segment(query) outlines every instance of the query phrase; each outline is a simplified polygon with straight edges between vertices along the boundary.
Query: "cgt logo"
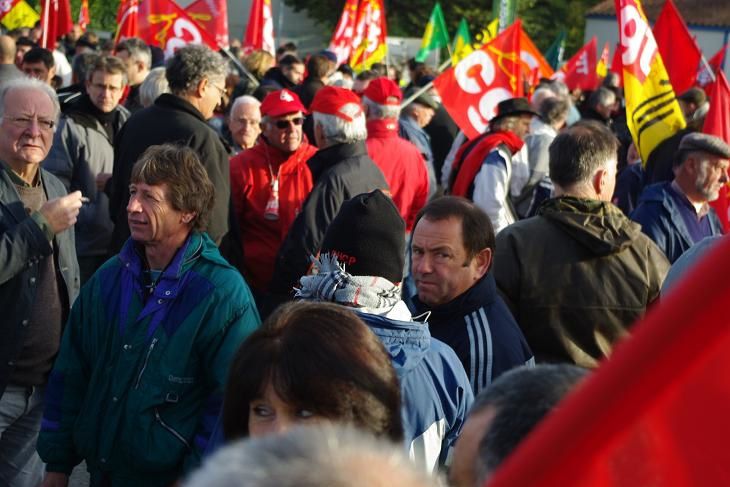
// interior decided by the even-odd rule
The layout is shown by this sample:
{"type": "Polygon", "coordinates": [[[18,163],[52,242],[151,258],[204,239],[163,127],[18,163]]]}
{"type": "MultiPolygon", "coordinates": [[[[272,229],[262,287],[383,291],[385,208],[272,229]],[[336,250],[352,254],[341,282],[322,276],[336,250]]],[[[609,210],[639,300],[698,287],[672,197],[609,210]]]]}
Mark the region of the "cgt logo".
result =
{"type": "Polygon", "coordinates": [[[173,24],[172,29],[174,36],[169,39],[165,46],[165,53],[166,57],[172,57],[177,49],[189,44],[200,44],[202,41],[202,36],[197,26],[187,19],[181,18],[177,18],[173,24]]]}
{"type": "Polygon", "coordinates": [[[622,58],[624,68],[634,75],[642,84],[651,71],[651,65],[658,51],[656,42],[648,24],[638,9],[633,0],[624,0],[621,12],[620,41],[623,49],[622,58]]]}

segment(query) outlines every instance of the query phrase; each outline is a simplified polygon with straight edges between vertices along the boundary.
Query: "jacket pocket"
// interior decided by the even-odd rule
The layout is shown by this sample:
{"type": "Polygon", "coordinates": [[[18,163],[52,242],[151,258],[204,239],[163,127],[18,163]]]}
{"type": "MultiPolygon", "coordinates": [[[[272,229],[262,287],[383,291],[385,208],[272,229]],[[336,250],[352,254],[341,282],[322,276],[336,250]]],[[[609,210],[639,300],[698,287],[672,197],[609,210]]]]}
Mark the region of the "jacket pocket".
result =
{"type": "Polygon", "coordinates": [[[190,443],[175,429],[164,421],[161,416],[158,408],[154,408],[154,414],[156,422],[164,429],[168,432],[181,443],[185,446],[188,451],[192,450],[191,449],[190,443]]]}

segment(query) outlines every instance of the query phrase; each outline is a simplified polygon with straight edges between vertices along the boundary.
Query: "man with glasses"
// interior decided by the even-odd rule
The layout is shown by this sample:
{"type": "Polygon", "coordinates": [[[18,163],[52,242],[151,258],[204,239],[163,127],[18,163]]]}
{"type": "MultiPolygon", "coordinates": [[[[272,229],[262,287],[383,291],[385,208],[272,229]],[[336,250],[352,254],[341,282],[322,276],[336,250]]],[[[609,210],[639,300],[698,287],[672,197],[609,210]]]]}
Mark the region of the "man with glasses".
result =
{"type": "Polygon", "coordinates": [[[306,110],[297,95],[289,90],[284,89],[268,94],[261,105],[262,120],[261,124],[262,132],[258,144],[231,159],[231,188],[234,206],[242,236],[245,275],[257,298],[268,289],[277,252],[290,227],[312,187],[312,177],[306,162],[318,150],[303,137],[302,124],[306,110]]]}
{"type": "Polygon", "coordinates": [[[0,243],[0,309],[4,310],[0,324],[0,447],[0,486],[38,486],[42,475],[42,464],[34,448],[41,421],[45,385],[60,343],[62,326],[79,289],[78,267],[75,255],[73,227],[82,204],[82,194],[78,191],[68,195],[58,179],[39,167],[51,147],[59,106],[54,91],[46,84],[36,79],[22,78],[5,82],[0,89],[0,243]]]}
{"type": "Polygon", "coordinates": [[[81,209],[76,230],[76,246],[83,285],[107,258],[113,227],[110,217],[108,196],[102,191],[113,170],[114,158],[113,140],[129,117],[129,111],[119,104],[127,81],[126,69],[122,61],[114,57],[106,56],[97,58],[86,76],[86,93],[69,104],[60,120],[54,137],[53,146],[43,166],[61,180],[68,191],[80,190],[90,201],[81,209]]]}
{"type": "MultiPolygon", "coordinates": [[[[149,146],[167,143],[182,143],[193,149],[197,153],[215,188],[215,200],[207,232],[218,245],[229,230],[230,187],[229,180],[229,157],[226,149],[218,134],[205,122],[211,118],[225,91],[226,61],[219,54],[204,46],[198,45],[189,45],[177,50],[168,63],[165,71],[171,93],[161,94],[151,106],[136,113],[122,129],[115,140],[115,156],[113,176],[110,185],[110,214],[115,224],[111,245],[110,253],[117,253],[130,234],[126,216],[126,208],[129,198],[129,185],[132,167],[142,154],[149,146]]],[[[223,255],[230,260],[231,255],[223,255]]]]}

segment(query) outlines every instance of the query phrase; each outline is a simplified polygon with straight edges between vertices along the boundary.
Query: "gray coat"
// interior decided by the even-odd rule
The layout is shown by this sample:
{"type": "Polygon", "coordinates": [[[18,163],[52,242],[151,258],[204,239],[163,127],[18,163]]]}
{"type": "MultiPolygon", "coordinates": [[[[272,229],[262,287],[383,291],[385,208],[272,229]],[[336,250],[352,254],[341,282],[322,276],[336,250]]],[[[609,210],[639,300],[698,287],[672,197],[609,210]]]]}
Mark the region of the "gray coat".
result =
{"type": "MultiPolygon", "coordinates": [[[[0,164],[0,308],[4,314],[0,322],[0,398],[6,387],[8,379],[25,342],[26,324],[35,301],[36,289],[34,285],[40,274],[39,260],[52,255],[56,249],[56,260],[64,285],[60,291],[68,311],[78,293],[80,281],[74,243],[74,234],[71,228],[56,235],[52,247],[43,231],[27,213],[14,185],[4,166],[0,164]]],[[[63,196],[67,193],[60,181],[51,174],[41,169],[41,180],[49,200],[63,196]]]]}

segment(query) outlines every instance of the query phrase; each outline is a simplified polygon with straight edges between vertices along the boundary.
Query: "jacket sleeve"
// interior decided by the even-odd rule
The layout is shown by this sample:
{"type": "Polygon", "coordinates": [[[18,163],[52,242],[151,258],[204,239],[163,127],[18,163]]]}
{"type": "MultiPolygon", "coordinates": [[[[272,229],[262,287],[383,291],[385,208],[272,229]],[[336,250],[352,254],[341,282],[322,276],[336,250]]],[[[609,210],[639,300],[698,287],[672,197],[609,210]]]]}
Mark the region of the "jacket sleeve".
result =
{"type": "Polygon", "coordinates": [[[506,164],[494,150],[487,157],[474,181],[473,202],[487,213],[494,227],[495,235],[515,221],[506,205],[509,189],[509,184],[506,164]]]}
{"type": "Polygon", "coordinates": [[[230,185],[230,167],[228,155],[223,144],[211,128],[204,133],[194,135],[189,144],[199,155],[215,190],[214,206],[210,216],[207,232],[213,241],[218,245],[229,230],[229,217],[231,190],[230,185]]]}
{"type": "Polygon", "coordinates": [[[59,179],[63,184],[67,192],[71,191],[72,180],[74,169],[73,157],[72,152],[75,145],[71,131],[70,123],[67,118],[62,116],[58,129],[55,133],[53,143],[50,151],[43,163],[43,168],[51,173],[59,179]]]}
{"type": "Polygon", "coordinates": [[[200,355],[206,383],[211,391],[203,406],[193,442],[193,450],[185,460],[185,471],[190,471],[198,466],[202,457],[207,450],[215,430],[222,409],[224,388],[228,377],[228,369],[236,352],[243,341],[260,326],[260,319],[251,294],[243,279],[236,273],[233,291],[229,293],[221,293],[216,301],[211,307],[213,313],[207,321],[209,332],[203,335],[196,347],[200,355]]]}
{"type": "Polygon", "coordinates": [[[289,296],[293,287],[309,268],[310,264],[310,255],[315,255],[318,251],[330,222],[334,219],[344,199],[343,189],[336,183],[328,180],[316,185],[304,203],[301,211],[294,221],[277,255],[273,277],[269,290],[275,295],[281,297],[289,296]]]}
{"type": "Polygon", "coordinates": [[[94,318],[98,321],[100,314],[95,308],[97,297],[90,294],[95,286],[91,281],[74,305],[64,331],[59,352],[50,375],[46,391],[44,412],[37,447],[38,453],[46,464],[46,471],[70,474],[73,469],[82,459],[74,448],[73,433],[75,422],[80,413],[92,372],[86,359],[87,342],[94,318]]]}
{"type": "Polygon", "coordinates": [[[672,252],[669,247],[668,230],[665,223],[658,213],[661,210],[656,203],[640,203],[638,207],[631,213],[630,218],[641,225],[642,230],[661,250],[665,256],[670,256],[672,252]]]}
{"type": "Polygon", "coordinates": [[[648,270],[647,268],[648,276],[649,292],[647,304],[651,304],[660,297],[662,286],[670,268],[670,264],[664,253],[652,242],[648,242],[648,253],[647,260],[648,270]]]}
{"type": "MultiPolygon", "coordinates": [[[[0,209],[0,285],[4,284],[26,269],[29,260],[51,255],[53,251],[51,244],[43,230],[33,218],[26,218],[19,223],[11,223],[6,211],[0,209]]],[[[17,201],[10,204],[23,204],[17,201]]],[[[3,206],[8,203],[0,202],[3,206]]]]}
{"type": "Polygon", "coordinates": [[[508,230],[497,235],[496,240],[496,249],[493,256],[492,263],[492,269],[488,272],[493,272],[496,283],[505,303],[510,309],[518,324],[520,321],[519,310],[520,298],[521,278],[520,261],[516,251],[515,238],[514,232],[508,230]]]}

